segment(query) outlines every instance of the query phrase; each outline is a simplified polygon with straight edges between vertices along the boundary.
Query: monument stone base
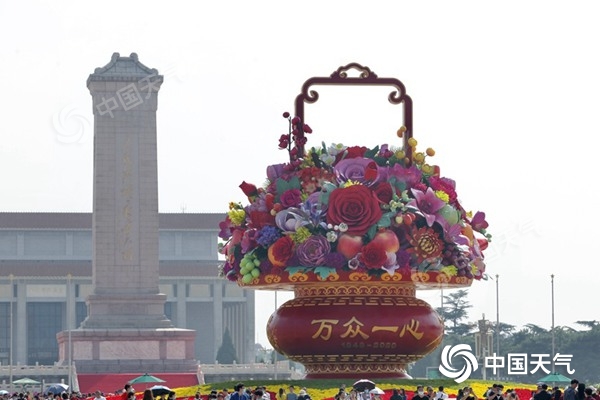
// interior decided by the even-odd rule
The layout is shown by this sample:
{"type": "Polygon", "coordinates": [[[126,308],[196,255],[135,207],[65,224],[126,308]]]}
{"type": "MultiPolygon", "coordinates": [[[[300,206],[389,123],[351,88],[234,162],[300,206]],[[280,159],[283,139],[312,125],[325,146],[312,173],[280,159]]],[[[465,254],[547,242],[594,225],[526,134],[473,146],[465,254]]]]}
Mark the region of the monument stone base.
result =
{"type": "Polygon", "coordinates": [[[194,344],[196,332],[192,330],[173,328],[166,329],[79,329],[68,331],[63,331],[57,334],[57,338],[59,346],[59,365],[68,365],[70,358],[76,366],[78,373],[156,373],[164,372],[193,373],[198,372],[198,364],[195,359],[194,344]],[[72,351],[70,357],[68,350],[70,342],[72,351]]]}

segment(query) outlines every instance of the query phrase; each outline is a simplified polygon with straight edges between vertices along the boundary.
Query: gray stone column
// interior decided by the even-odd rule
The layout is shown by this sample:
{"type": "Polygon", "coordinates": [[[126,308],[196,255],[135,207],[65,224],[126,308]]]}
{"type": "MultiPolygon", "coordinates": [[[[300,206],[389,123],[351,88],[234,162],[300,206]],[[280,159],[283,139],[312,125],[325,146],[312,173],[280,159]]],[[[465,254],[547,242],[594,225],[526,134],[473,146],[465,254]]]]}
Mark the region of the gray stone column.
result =
{"type": "Polygon", "coordinates": [[[88,316],[80,328],[63,331],[57,334],[60,365],[67,363],[71,343],[73,360],[79,373],[104,374],[108,373],[171,372],[196,374],[198,368],[194,350],[196,331],[176,328],[164,314],[166,295],[159,293],[159,258],[157,152],[157,129],[156,125],[157,95],[163,80],[156,70],[148,68],[139,62],[136,53],[124,58],[115,52],[106,67],[98,68],[88,78],[87,85],[93,99],[94,126],[93,252],[92,256],[93,292],[87,297],[88,316]]]}
{"type": "Polygon", "coordinates": [[[186,294],[187,283],[183,280],[179,280],[176,284],[177,290],[177,301],[176,305],[177,321],[177,327],[184,328],[187,324],[187,317],[186,294]]]}
{"type": "MultiPolygon", "coordinates": [[[[245,304],[246,309],[245,312],[247,316],[247,326],[255,326],[255,290],[245,290],[246,303],[245,304]]],[[[255,347],[255,339],[254,334],[248,334],[245,341],[245,352],[246,350],[245,361],[247,363],[253,363],[255,359],[254,349],[255,347]]]]}
{"type": "Polygon", "coordinates": [[[82,326],[86,328],[158,328],[173,327],[164,314],[165,295],[159,293],[157,153],[157,130],[156,125],[157,95],[164,78],[156,70],[148,68],[139,62],[135,52],[129,57],[120,57],[116,52],[107,66],[97,69],[89,78],[87,84],[93,99],[94,125],[93,262],[93,294],[88,297],[89,314],[82,326]]]}
{"type": "Polygon", "coordinates": [[[217,280],[219,281],[214,281],[212,285],[213,289],[213,309],[214,321],[213,325],[214,343],[213,345],[215,350],[213,357],[216,361],[217,352],[222,343],[223,336],[224,332],[223,327],[223,293],[225,281],[223,280],[217,280]]]}
{"type": "Polygon", "coordinates": [[[15,342],[15,348],[13,352],[13,364],[20,363],[22,366],[27,364],[27,311],[26,284],[17,278],[13,282],[16,287],[16,312],[14,316],[15,319],[14,334],[13,338],[15,342]]]}

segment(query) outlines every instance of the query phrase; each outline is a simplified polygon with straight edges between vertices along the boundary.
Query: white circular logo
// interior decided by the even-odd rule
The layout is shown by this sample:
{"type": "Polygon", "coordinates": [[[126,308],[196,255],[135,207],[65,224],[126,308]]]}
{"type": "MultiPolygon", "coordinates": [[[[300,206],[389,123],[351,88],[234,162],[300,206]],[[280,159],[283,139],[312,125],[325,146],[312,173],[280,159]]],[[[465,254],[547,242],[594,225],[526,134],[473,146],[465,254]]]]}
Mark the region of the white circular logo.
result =
{"type": "Polygon", "coordinates": [[[454,379],[457,383],[461,383],[470,377],[471,373],[478,369],[478,363],[476,358],[472,351],[470,345],[464,344],[459,344],[454,346],[446,345],[442,351],[439,369],[440,373],[446,377],[454,379]],[[455,368],[452,364],[452,359],[455,357],[462,357],[464,361],[462,368],[455,368]]]}

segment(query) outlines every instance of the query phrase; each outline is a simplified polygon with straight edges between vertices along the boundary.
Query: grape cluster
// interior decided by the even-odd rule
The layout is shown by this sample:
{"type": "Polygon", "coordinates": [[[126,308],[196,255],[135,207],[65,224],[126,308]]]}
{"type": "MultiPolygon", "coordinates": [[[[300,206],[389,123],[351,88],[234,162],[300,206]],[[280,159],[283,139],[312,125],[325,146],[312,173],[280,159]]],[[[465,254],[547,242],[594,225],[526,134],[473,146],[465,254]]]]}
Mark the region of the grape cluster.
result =
{"type": "Polygon", "coordinates": [[[240,262],[240,271],[242,275],[242,279],[243,283],[248,284],[252,282],[254,278],[259,278],[261,270],[257,267],[260,265],[260,260],[252,253],[246,253],[240,262]]]}
{"type": "Polygon", "coordinates": [[[472,280],[473,276],[472,271],[470,267],[470,260],[467,254],[463,252],[455,245],[446,243],[446,244],[442,253],[443,261],[442,263],[445,265],[454,265],[457,269],[457,276],[464,276],[472,280]]]}

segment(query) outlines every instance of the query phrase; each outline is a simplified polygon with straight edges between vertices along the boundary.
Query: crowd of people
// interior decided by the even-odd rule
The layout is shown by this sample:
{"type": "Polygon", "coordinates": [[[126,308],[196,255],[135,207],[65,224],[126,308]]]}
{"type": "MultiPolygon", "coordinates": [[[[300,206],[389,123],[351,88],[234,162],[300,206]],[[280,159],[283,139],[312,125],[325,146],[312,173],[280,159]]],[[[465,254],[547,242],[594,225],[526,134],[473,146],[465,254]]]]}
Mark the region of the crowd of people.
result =
{"type": "MultiPolygon", "coordinates": [[[[483,393],[476,394],[471,387],[465,386],[457,391],[456,400],[600,400],[600,390],[582,383],[574,378],[564,390],[557,386],[550,387],[544,383],[538,383],[536,390],[530,392],[523,389],[505,389],[502,383],[494,384],[483,393]]],[[[47,393],[7,393],[0,397],[0,400],[177,400],[176,392],[172,391],[155,395],[150,389],[144,390],[142,395],[136,392],[132,385],[128,383],[115,393],[105,394],[98,390],[94,393],[73,393],[69,394],[65,392],[59,394],[47,393]]],[[[237,383],[231,392],[226,388],[219,390],[213,390],[205,394],[198,392],[187,400],[313,400],[305,387],[296,387],[292,384],[286,388],[280,387],[275,391],[269,391],[266,386],[246,387],[245,383],[237,383]]],[[[381,390],[359,390],[342,385],[333,400],[447,400],[451,397],[446,392],[443,386],[439,386],[435,391],[433,387],[418,385],[413,392],[402,388],[393,389],[389,397],[381,390]]]]}

